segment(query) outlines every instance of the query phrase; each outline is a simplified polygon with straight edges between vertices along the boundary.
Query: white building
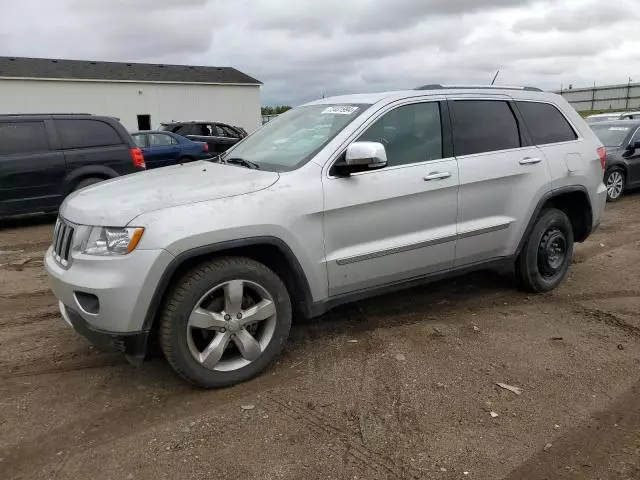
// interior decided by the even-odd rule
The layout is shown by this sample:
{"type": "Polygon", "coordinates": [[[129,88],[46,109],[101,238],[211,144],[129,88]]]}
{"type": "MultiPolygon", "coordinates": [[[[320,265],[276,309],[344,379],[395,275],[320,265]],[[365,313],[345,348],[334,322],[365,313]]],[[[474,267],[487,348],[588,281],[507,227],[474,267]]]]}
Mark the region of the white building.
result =
{"type": "Polygon", "coordinates": [[[260,101],[259,95],[261,82],[233,68],[109,62],[8,57],[0,57],[0,113],[87,113],[117,117],[129,131],[157,128],[161,122],[175,120],[197,120],[218,121],[241,127],[250,132],[261,126],[260,101]]]}

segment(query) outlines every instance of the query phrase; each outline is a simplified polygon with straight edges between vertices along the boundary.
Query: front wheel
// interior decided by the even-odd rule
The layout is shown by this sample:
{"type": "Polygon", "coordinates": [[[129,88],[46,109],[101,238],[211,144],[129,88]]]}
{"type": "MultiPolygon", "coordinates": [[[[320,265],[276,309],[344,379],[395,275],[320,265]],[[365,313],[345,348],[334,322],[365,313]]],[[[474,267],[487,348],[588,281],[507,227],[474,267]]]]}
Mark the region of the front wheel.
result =
{"type": "Polygon", "coordinates": [[[549,291],[557,287],[565,277],[572,260],[574,239],[572,227],[569,219],[563,211],[553,208],[542,210],[522,250],[516,261],[516,275],[520,285],[524,290],[534,292],[544,292],[549,291]]]}
{"type": "Polygon", "coordinates": [[[619,200],[622,195],[624,189],[625,181],[625,176],[624,172],[619,168],[612,168],[606,172],[604,179],[604,183],[607,189],[607,202],[613,202],[619,200]]]}
{"type": "Polygon", "coordinates": [[[247,258],[231,257],[218,259],[201,264],[186,273],[176,284],[169,294],[160,323],[160,345],[165,356],[175,371],[185,379],[202,388],[214,388],[230,386],[247,380],[259,374],[280,352],[288,336],[291,324],[292,310],[289,295],[281,279],[265,265],[247,258]]]}

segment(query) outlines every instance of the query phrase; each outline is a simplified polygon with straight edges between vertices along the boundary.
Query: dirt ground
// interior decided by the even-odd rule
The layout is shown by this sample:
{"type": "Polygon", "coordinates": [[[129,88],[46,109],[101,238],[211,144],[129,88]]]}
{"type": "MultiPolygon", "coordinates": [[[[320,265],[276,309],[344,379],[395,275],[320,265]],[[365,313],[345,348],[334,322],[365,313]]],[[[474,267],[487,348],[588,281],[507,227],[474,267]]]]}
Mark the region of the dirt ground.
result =
{"type": "Polygon", "coordinates": [[[197,391],[176,378],[162,358],[154,358],[135,369],[119,355],[99,353],[61,321],[40,262],[52,231],[51,219],[13,221],[0,229],[0,478],[5,479],[306,479],[640,479],[640,195],[635,193],[608,207],[603,225],[585,244],[578,246],[569,279],[555,292],[537,296],[517,292],[508,273],[478,273],[339,308],[317,321],[295,323],[288,346],[278,362],[256,380],[226,390],[197,391]],[[522,388],[520,396],[497,386],[497,381],[522,388]]]}

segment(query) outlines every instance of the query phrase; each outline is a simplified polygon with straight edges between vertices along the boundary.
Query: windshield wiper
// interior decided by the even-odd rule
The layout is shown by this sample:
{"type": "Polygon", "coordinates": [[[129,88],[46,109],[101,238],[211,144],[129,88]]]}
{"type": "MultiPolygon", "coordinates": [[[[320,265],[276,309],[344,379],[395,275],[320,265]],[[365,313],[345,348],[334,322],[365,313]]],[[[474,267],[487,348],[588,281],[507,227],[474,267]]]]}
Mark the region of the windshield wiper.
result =
{"type": "Polygon", "coordinates": [[[221,160],[225,163],[244,166],[244,167],[252,169],[260,169],[260,166],[258,164],[242,158],[237,157],[234,157],[230,158],[225,158],[221,160]]]}

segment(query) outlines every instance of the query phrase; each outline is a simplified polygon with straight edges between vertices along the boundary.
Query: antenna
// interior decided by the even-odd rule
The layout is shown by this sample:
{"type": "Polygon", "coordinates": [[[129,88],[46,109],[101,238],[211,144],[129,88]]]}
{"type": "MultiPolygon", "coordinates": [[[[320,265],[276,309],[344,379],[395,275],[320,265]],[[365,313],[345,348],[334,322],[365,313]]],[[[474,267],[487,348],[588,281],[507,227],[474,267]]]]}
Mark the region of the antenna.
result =
{"type": "Polygon", "coordinates": [[[491,84],[492,85],[494,85],[499,73],[500,73],[500,69],[498,69],[494,76],[492,81],[491,84]]]}

